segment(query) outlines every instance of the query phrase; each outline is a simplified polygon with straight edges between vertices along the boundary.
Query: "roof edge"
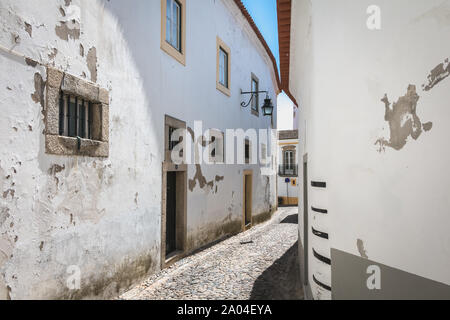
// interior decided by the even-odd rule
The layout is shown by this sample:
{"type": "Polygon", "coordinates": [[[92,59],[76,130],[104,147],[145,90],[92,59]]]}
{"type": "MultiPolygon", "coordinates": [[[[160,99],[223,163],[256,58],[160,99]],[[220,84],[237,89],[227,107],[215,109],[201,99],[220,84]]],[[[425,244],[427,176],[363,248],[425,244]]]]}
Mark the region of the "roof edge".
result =
{"type": "Polygon", "coordinates": [[[291,92],[289,87],[290,67],[290,49],[291,45],[290,36],[291,34],[292,4],[291,0],[277,0],[277,8],[278,30],[279,45],[280,55],[280,74],[281,88],[291,100],[298,109],[298,103],[297,101],[291,92]]]}
{"type": "Polygon", "coordinates": [[[280,74],[278,70],[278,68],[275,57],[272,52],[263,36],[262,35],[259,29],[256,25],[253,19],[250,14],[241,0],[234,0],[234,2],[240,10],[241,12],[248,22],[263,46],[272,62],[277,84],[280,91],[283,90],[282,84],[281,83],[280,74]]]}

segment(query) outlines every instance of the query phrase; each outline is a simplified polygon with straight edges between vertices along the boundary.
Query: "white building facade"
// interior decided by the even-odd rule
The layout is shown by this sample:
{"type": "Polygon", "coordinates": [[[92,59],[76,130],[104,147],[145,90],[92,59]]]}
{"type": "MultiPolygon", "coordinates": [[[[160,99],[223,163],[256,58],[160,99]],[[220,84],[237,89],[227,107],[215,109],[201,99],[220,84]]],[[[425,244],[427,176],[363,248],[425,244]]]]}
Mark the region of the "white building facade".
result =
{"type": "Polygon", "coordinates": [[[376,2],[356,0],[335,1],[327,0],[279,0],[279,11],[284,13],[284,25],[290,25],[280,32],[290,33],[288,49],[290,55],[280,63],[290,72],[282,87],[291,92],[299,104],[300,157],[303,163],[299,210],[302,274],[307,296],[316,299],[450,299],[450,235],[447,230],[450,223],[448,192],[450,188],[449,154],[447,150],[447,139],[450,135],[448,102],[450,97],[450,43],[444,40],[450,37],[450,1],[432,0],[381,0],[376,2]]]}
{"type": "Polygon", "coordinates": [[[259,94],[259,101],[244,109],[240,104],[251,97],[240,93],[255,87],[266,92],[275,104],[279,88],[278,73],[273,55],[240,1],[231,0],[205,1],[180,0],[140,1],[45,0],[34,6],[25,0],[0,0],[0,71],[0,107],[3,115],[0,120],[0,192],[0,299],[107,298],[115,296],[142,278],[159,270],[206,244],[239,232],[270,217],[276,208],[276,137],[270,136],[256,145],[240,146],[253,159],[260,150],[266,150],[270,170],[261,172],[262,164],[250,160],[243,164],[219,164],[231,154],[225,147],[227,129],[271,130],[276,122],[276,107],[272,118],[264,116],[261,110],[265,94],[259,94]],[[192,150],[183,150],[184,159],[191,153],[191,163],[174,164],[171,154],[177,146],[170,138],[177,129],[186,129],[182,143],[191,142],[192,150]],[[203,159],[199,156],[213,141],[216,147],[208,157],[214,164],[197,163],[203,159]],[[203,133],[214,128],[215,141],[203,133]]]}
{"type": "Polygon", "coordinates": [[[297,130],[284,130],[278,132],[278,159],[279,164],[278,169],[278,204],[284,206],[298,206],[298,188],[299,190],[298,181],[298,150],[299,142],[297,130]]]}

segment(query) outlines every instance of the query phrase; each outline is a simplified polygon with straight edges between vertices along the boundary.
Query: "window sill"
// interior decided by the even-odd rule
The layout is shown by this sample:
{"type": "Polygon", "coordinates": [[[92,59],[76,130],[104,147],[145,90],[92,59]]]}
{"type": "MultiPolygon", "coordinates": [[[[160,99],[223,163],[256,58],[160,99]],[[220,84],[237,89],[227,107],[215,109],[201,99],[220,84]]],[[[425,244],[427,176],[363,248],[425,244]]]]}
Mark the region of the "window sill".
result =
{"type": "Polygon", "coordinates": [[[161,48],[164,52],[170,56],[178,62],[184,66],[186,66],[186,61],[185,54],[182,53],[177,50],[172,46],[164,40],[162,40],[161,44],[161,48]]]}
{"type": "Polygon", "coordinates": [[[98,157],[105,158],[109,157],[109,143],[101,141],[85,139],[80,139],[80,143],[77,138],[54,135],[46,135],[46,153],[54,155],[67,156],[77,156],[98,157]]]}
{"type": "Polygon", "coordinates": [[[230,89],[217,82],[216,85],[217,90],[229,97],[231,97],[231,93],[230,89]]]}
{"type": "Polygon", "coordinates": [[[257,117],[259,117],[259,112],[253,109],[251,109],[251,114],[257,117]]]}

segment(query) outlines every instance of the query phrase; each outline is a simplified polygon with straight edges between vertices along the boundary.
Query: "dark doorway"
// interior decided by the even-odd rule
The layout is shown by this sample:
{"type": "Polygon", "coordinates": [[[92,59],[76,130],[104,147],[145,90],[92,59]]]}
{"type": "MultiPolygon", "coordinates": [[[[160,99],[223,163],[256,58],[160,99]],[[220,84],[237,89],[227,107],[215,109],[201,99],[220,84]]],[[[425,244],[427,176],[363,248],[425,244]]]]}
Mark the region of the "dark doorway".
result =
{"type": "Polygon", "coordinates": [[[177,218],[177,187],[176,189],[177,181],[177,172],[167,172],[166,209],[166,256],[167,256],[177,251],[177,241],[176,236],[177,218]]]}
{"type": "Polygon", "coordinates": [[[247,229],[251,227],[252,223],[252,173],[247,171],[244,175],[244,218],[245,228],[247,229]]]}

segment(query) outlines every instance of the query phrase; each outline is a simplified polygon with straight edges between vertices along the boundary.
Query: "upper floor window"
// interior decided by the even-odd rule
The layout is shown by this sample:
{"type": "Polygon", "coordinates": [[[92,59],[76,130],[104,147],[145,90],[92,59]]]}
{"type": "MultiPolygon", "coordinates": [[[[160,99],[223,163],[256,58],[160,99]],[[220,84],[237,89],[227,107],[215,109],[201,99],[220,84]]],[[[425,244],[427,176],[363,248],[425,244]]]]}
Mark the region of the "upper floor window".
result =
{"type": "Polygon", "coordinates": [[[161,0],[161,48],[167,53],[185,66],[185,28],[186,24],[185,3],[186,0],[161,0]]]}
{"type": "Polygon", "coordinates": [[[171,45],[178,51],[181,52],[181,6],[178,1],[174,0],[166,0],[166,41],[171,45]]]}
{"type": "Polygon", "coordinates": [[[228,55],[226,51],[221,47],[220,46],[219,61],[219,83],[225,87],[228,88],[228,55]]]}
{"type": "MultiPolygon", "coordinates": [[[[252,114],[259,116],[259,94],[255,94],[252,99],[251,104],[251,106],[252,114]]],[[[251,91],[254,92],[258,92],[259,90],[259,81],[257,77],[253,74],[252,73],[251,87],[251,91]]]]}
{"type": "Polygon", "coordinates": [[[230,96],[230,55],[230,50],[228,46],[219,38],[217,38],[217,73],[216,86],[218,90],[227,95],[230,96]]]}
{"type": "Polygon", "coordinates": [[[286,169],[291,170],[295,169],[294,168],[294,151],[290,150],[286,151],[285,150],[284,157],[284,164],[286,168],[286,169]]]}

